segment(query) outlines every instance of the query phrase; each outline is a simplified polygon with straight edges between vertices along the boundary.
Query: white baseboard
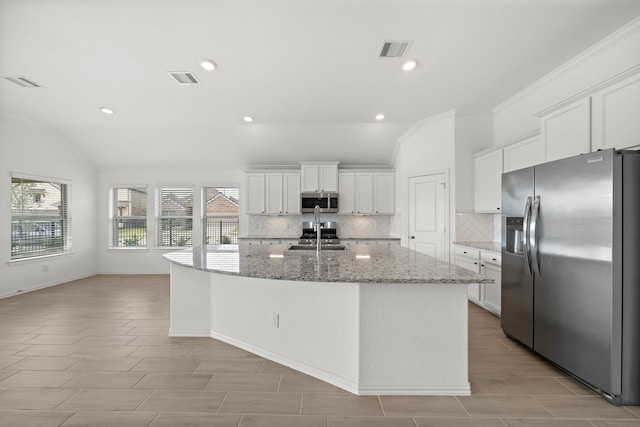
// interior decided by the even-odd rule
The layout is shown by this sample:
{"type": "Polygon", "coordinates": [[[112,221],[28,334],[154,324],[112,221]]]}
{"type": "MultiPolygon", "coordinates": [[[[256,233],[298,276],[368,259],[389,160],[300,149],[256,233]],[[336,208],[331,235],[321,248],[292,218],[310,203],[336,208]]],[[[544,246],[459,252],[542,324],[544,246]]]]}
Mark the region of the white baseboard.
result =
{"type": "Polygon", "coordinates": [[[22,289],[21,288],[19,292],[15,291],[0,294],[0,299],[2,299],[19,295],[59,285],[69,282],[79,280],[97,275],[97,272],[88,274],[61,279],[50,282],[45,283],[34,287],[22,289]]]}
{"type": "Polygon", "coordinates": [[[211,337],[235,346],[275,362],[314,377],[328,383],[354,394],[358,394],[358,384],[354,381],[332,374],[324,370],[318,368],[287,357],[233,338],[223,334],[211,330],[210,335],[211,337]]]}
{"type": "Polygon", "coordinates": [[[358,389],[358,395],[415,395],[438,396],[471,396],[471,390],[470,383],[464,384],[430,385],[396,385],[392,386],[386,385],[361,385],[358,389]]]}
{"type": "Polygon", "coordinates": [[[210,339],[211,335],[208,330],[190,330],[192,331],[187,330],[187,331],[183,330],[175,331],[170,328],[169,331],[168,335],[171,337],[209,337],[210,339]]]}

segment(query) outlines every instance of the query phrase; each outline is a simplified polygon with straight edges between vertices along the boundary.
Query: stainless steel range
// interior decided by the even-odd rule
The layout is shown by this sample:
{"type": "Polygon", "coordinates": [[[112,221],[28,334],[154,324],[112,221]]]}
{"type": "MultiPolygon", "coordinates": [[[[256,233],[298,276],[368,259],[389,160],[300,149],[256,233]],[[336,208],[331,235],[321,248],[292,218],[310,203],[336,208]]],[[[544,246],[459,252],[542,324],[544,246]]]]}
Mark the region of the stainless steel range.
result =
{"type": "MultiPolygon", "coordinates": [[[[321,239],[320,240],[321,245],[334,244],[339,244],[340,241],[337,235],[337,223],[334,221],[327,221],[320,224],[321,239]]],[[[302,234],[299,240],[299,244],[316,244],[317,236],[315,222],[311,221],[302,222],[302,234]]]]}

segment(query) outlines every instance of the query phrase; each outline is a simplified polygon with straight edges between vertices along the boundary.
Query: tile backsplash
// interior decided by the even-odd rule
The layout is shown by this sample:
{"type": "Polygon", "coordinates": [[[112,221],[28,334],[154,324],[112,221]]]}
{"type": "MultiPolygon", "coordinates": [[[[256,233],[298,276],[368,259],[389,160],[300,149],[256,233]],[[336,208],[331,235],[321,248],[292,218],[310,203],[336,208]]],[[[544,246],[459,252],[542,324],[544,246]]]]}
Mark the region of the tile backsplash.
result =
{"type": "MultiPolygon", "coordinates": [[[[343,216],[335,214],[321,214],[321,221],[335,221],[337,224],[337,235],[342,238],[359,237],[389,236],[391,227],[391,216],[343,216]]],[[[307,221],[313,221],[315,217],[311,214],[306,214],[297,216],[250,216],[248,223],[248,231],[247,235],[251,236],[270,237],[285,237],[298,238],[302,233],[302,222],[307,221]]]]}
{"type": "Polygon", "coordinates": [[[456,214],[456,242],[468,242],[489,241],[500,242],[501,238],[501,214],[466,213],[461,212],[456,214]]]}

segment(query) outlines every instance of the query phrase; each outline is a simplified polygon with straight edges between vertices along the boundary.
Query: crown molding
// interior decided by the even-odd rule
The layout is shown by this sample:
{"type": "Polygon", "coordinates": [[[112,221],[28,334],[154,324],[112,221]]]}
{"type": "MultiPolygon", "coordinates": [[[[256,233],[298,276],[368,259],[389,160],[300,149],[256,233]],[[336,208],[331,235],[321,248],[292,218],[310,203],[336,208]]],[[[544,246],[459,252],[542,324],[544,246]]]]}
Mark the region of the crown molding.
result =
{"type": "Polygon", "coordinates": [[[638,17],[590,47],[544,76],[523,89],[493,108],[494,114],[499,112],[529,95],[541,87],[546,85],[572,70],[578,67],[595,56],[628,38],[640,32],[640,17],[638,17]]]}
{"type": "Polygon", "coordinates": [[[605,88],[623,80],[636,74],[640,73],[640,64],[637,64],[624,70],[573,95],[564,99],[557,103],[535,114],[538,117],[542,117],[547,115],[564,107],[587,97],[605,88]]]}

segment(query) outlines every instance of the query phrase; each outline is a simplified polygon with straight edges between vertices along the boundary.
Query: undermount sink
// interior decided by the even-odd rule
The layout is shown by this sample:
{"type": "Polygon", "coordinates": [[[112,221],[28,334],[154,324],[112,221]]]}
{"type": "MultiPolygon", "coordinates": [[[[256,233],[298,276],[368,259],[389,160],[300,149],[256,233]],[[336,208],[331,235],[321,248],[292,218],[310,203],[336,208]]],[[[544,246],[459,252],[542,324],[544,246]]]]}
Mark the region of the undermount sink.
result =
{"type": "MultiPolygon", "coordinates": [[[[346,246],[342,245],[332,244],[327,244],[325,245],[321,245],[320,249],[321,251],[328,250],[347,250],[346,246]]],[[[309,244],[307,245],[292,245],[287,249],[290,250],[315,250],[317,249],[315,244],[309,244]]]]}

